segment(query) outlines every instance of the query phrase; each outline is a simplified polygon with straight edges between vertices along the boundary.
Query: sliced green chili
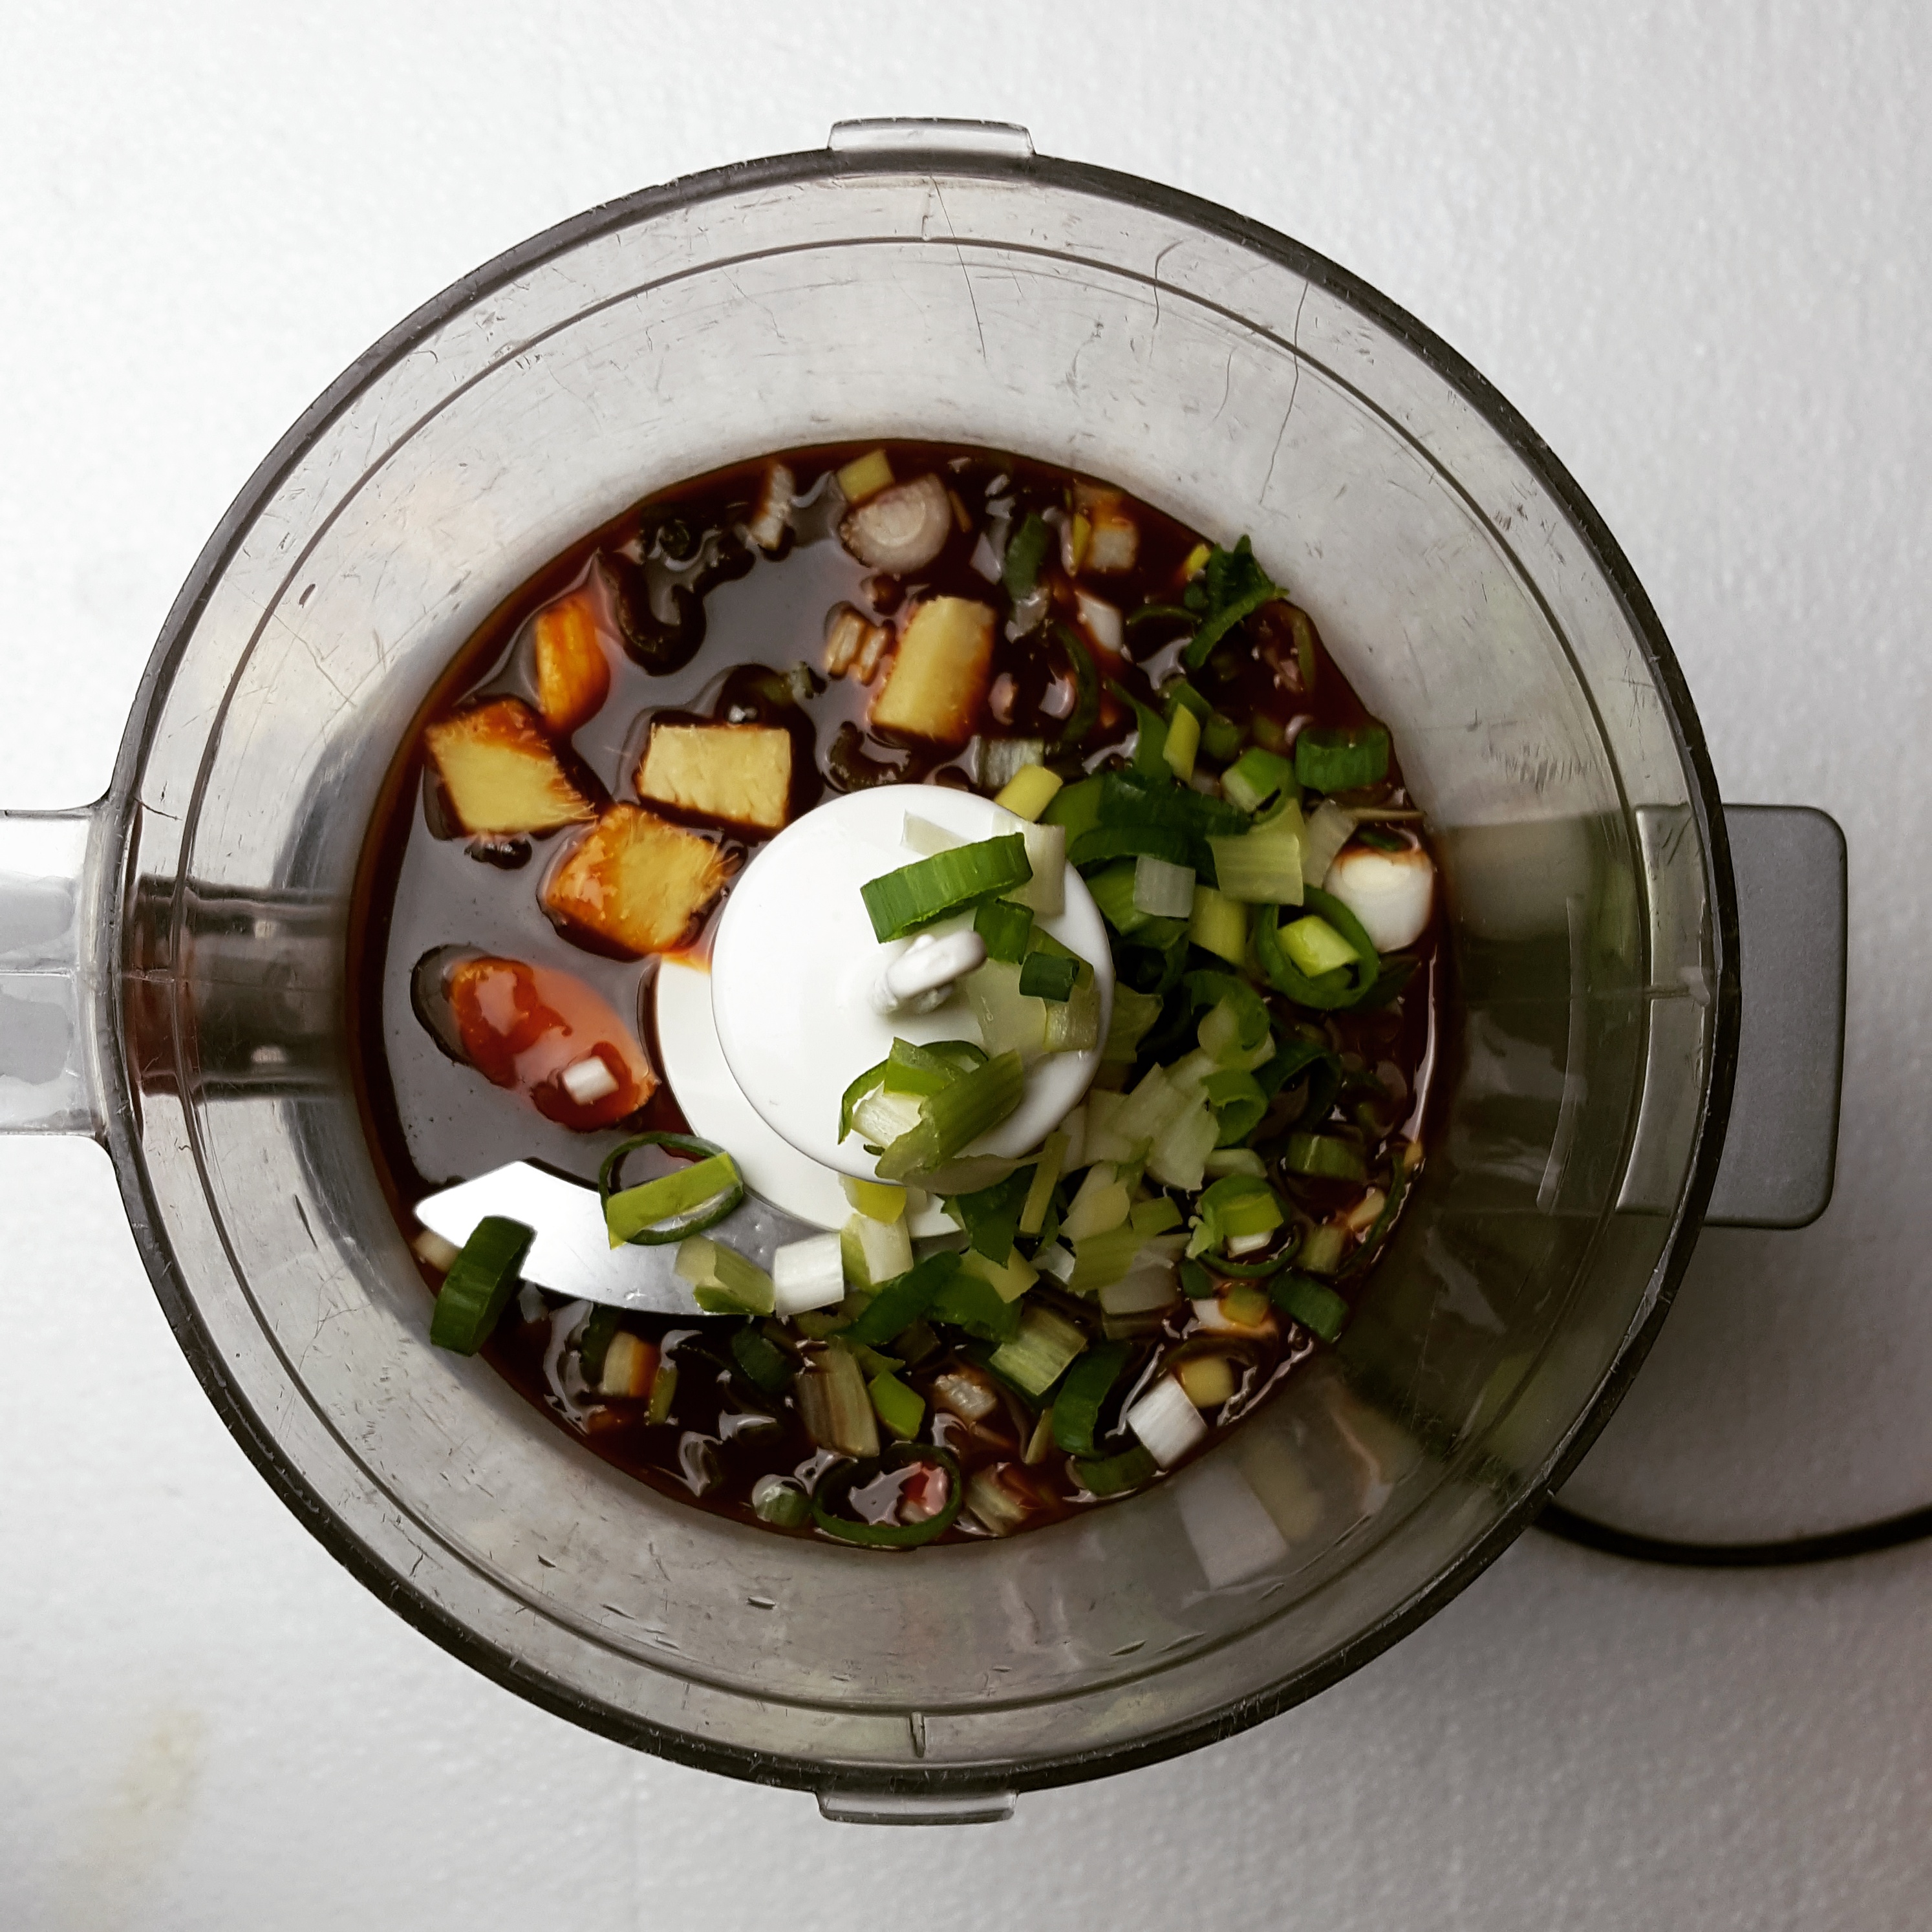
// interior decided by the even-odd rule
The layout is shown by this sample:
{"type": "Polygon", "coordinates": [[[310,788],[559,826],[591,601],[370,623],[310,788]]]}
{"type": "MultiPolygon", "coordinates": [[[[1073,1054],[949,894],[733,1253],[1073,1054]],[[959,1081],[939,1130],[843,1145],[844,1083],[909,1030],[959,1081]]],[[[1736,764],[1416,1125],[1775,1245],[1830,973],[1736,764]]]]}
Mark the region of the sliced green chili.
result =
{"type": "Polygon", "coordinates": [[[958,1463],[948,1451],[937,1446],[901,1443],[891,1445],[878,1458],[835,1467],[821,1478],[812,1498],[812,1517],[819,1528],[836,1538],[861,1546],[886,1549],[912,1548],[935,1540],[951,1526],[964,1501],[964,1486],[958,1463]],[[912,1524],[875,1524],[833,1514],[833,1508],[843,1504],[862,1477],[868,1480],[885,1470],[922,1463],[938,1466],[947,1475],[948,1490],[946,1504],[933,1517],[912,1524]]]}
{"type": "Polygon", "coordinates": [[[745,1185],[731,1155],[719,1144],[695,1136],[653,1131],[626,1138],[608,1154],[599,1168],[598,1188],[611,1246],[666,1245],[715,1226],[735,1210],[745,1198],[745,1185]],[[646,1146],[690,1156],[692,1164],[628,1190],[615,1189],[620,1164],[628,1154],[646,1146]]]}

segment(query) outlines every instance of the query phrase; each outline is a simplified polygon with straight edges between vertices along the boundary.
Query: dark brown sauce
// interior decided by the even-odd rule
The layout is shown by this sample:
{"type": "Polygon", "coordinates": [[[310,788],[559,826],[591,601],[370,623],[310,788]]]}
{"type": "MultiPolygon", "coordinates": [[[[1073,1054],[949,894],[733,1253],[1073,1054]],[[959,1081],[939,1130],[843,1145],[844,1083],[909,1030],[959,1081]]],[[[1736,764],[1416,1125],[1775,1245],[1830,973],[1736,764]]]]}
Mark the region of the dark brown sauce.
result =
{"type": "MultiPolygon", "coordinates": [[[[422,727],[481,697],[510,694],[536,704],[526,635],[535,613],[573,589],[594,596],[614,635],[629,620],[633,649],[612,651],[609,696],[559,750],[571,777],[593,804],[634,800],[637,764],[652,718],[778,724],[793,734],[792,818],[831,791],[883,781],[972,785],[974,758],[878,734],[866,722],[871,688],[820,668],[826,612],[842,602],[883,623],[935,593],[992,602],[1002,618],[981,736],[1056,739],[1072,694],[1070,663],[1049,623],[1016,640],[1004,635],[1008,598],[972,564],[990,483],[1003,476],[1016,530],[1026,511],[1063,506],[1076,477],[1000,454],[902,442],[886,445],[896,478],[940,476],[971,522],[911,584],[880,578],[837,541],[831,472],[874,446],[856,444],[786,453],[801,499],[794,531],[775,558],[752,550],[742,536],[771,458],[719,472],[650,500],[581,539],[518,588],[462,647],[424,704],[386,783],[363,855],[350,937],[349,1030],[367,1130],[398,1226],[415,1234],[414,1204],[430,1192],[516,1160],[532,1160],[588,1181],[626,1134],[687,1126],[666,1084],[632,1115],[596,1131],[576,1131],[457,1058],[418,1016],[410,988],[418,963],[442,947],[570,973],[632,1026],[652,1066],[661,1070],[649,992],[656,961],[617,956],[554,925],[538,900],[542,880],[576,838],[574,829],[532,837],[465,840],[424,761],[422,727]]],[[[625,1314],[620,1326],[656,1345],[679,1371],[670,1418],[650,1424],[644,1402],[582,1394],[560,1375],[560,1297],[529,1291],[507,1311],[484,1352],[518,1390],[608,1461],[662,1492],[748,1521],[752,1485],[768,1473],[813,1478],[832,1460],[808,1437],[790,1397],[760,1394],[732,1358],[728,1323],[625,1314]]],[[[1430,1046],[1443,990],[1432,927],[1407,992],[1385,1008],[1311,1016],[1271,998],[1278,1038],[1290,1019],[1320,1030],[1350,1076],[1394,1070],[1396,1097],[1346,1087],[1323,1118],[1347,1122],[1352,1106],[1384,1174],[1392,1136],[1420,1140],[1430,1046]]],[[[1194,680],[1216,706],[1281,745],[1300,724],[1355,725],[1369,715],[1316,640],[1314,689],[1301,688],[1312,626],[1277,604],[1236,632],[1194,680]]],[[[1018,1394],[998,1386],[993,1412],[970,1426],[930,1400],[935,1377],[975,1367],[974,1354],[928,1328],[902,1375],[928,1397],[923,1436],[955,1454],[967,1473],[998,1465],[1034,1525],[1096,1505],[1058,1451],[1022,1467],[1036,1420],[1018,1394]]],[[[1127,1336],[1134,1355],[1107,1406],[1104,1456],[1130,1444],[1118,1420],[1127,1397],[1192,1352],[1227,1355],[1237,1388],[1214,1432],[1250,1411],[1316,1342],[1279,1315],[1270,1334],[1204,1337],[1187,1302],[1127,1336]]],[[[1099,718],[1078,757],[1090,771],[1118,764],[1136,722],[1109,682],[1148,704],[1178,664],[1184,628],[1159,619],[1132,630],[1118,660],[1097,650],[1099,718]]],[[[1199,536],[1146,505],[1125,500],[1141,534],[1136,568],[1093,584],[1123,611],[1176,601],[1199,536]]],[[[1359,1186],[1277,1176],[1276,1187],[1311,1218],[1340,1213],[1362,1194],[1359,1186]]],[[[1028,1298],[1095,1328],[1096,1310],[1042,1277],[1028,1298]]],[[[742,860],[758,838],[653,803],[652,811],[705,830],[742,860]]],[[[1291,1083],[1256,1139],[1319,1124],[1286,1117],[1291,1083]]],[[[1072,590],[1054,568],[1054,622],[1073,617],[1072,590]]],[[[796,1354],[802,1338],[767,1324],[778,1346],[796,1354]]],[[[948,1537],[983,1533],[964,1514],[948,1537]]],[[[1377,795],[1400,803],[1400,772],[1377,795]]]]}

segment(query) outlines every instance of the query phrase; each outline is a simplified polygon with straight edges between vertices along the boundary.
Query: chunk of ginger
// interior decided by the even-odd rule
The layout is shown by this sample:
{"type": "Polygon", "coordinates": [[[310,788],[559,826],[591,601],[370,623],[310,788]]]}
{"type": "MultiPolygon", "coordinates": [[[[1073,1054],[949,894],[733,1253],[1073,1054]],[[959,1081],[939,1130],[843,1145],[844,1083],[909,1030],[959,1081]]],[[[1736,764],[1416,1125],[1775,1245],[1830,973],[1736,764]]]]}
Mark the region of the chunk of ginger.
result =
{"type": "Polygon", "coordinates": [[[670,951],[687,939],[698,919],[728,881],[733,868],[728,856],[712,841],[635,806],[620,802],[610,806],[548,881],[542,893],[544,908],[558,920],[634,956],[670,951]]]}
{"type": "Polygon", "coordinates": [[[596,809],[567,776],[534,716],[520,700],[506,698],[489,702],[428,724],[424,731],[425,746],[454,815],[466,834],[502,836],[545,832],[594,818],[596,809]]]}
{"type": "Polygon", "coordinates": [[[610,668],[599,635],[594,602],[588,592],[580,590],[539,610],[533,623],[532,652],[538,709],[551,730],[568,734],[586,722],[602,706],[610,687],[610,668]]]}
{"type": "Polygon", "coordinates": [[[792,742],[790,733],[778,726],[727,723],[690,724],[656,723],[652,728],[636,782],[641,796],[733,824],[775,832],[787,823],[792,776],[792,742]]]}
{"type": "Polygon", "coordinates": [[[869,710],[873,725],[950,747],[962,745],[973,735],[989,681],[994,642],[994,612],[988,605],[956,597],[940,596],[918,604],[904,628],[882,687],[869,710]]]}

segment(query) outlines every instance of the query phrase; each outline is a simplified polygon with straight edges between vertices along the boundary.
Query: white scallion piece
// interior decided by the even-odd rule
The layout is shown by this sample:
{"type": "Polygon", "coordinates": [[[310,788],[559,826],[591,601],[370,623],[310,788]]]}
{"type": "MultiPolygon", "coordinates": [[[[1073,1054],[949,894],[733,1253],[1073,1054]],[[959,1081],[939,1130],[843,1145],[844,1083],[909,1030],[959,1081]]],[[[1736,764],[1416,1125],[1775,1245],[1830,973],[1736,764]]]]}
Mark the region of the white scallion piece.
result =
{"type": "Polygon", "coordinates": [[[747,526],[747,534],[758,548],[768,553],[777,550],[791,521],[795,479],[790,469],[781,463],[768,465],[754,512],[747,526]]]}
{"type": "Polygon", "coordinates": [[[1163,1257],[1148,1258],[1144,1250],[1133,1266],[1118,1281],[1105,1285],[1098,1292],[1098,1300],[1105,1315],[1121,1316],[1147,1312],[1168,1306],[1178,1298],[1173,1263],[1163,1257]]]}
{"type": "Polygon", "coordinates": [[[902,844],[923,856],[930,856],[968,844],[969,841],[928,820],[908,813],[904,818],[902,836],[902,844]]]}
{"type": "Polygon", "coordinates": [[[1084,590],[1076,590],[1076,608],[1080,622],[1096,644],[1118,658],[1124,652],[1124,623],[1118,607],[1084,590]]]}
{"type": "Polygon", "coordinates": [[[1208,1438],[1209,1428],[1178,1382],[1171,1376],[1164,1376],[1127,1409],[1123,1419],[1162,1468],[1171,1467],[1208,1438]]]}
{"type": "Polygon", "coordinates": [[[773,1253],[771,1270],[775,1290],[775,1313],[780,1320],[835,1304],[844,1298],[845,1287],[840,1234],[828,1232],[778,1246],[773,1253]]]}
{"type": "Polygon", "coordinates": [[[1330,801],[1324,801],[1306,824],[1302,857],[1304,880],[1306,884],[1322,886],[1335,859],[1355,829],[1355,814],[1330,801]]]}
{"type": "Polygon", "coordinates": [[[1066,1136],[1066,1144],[1062,1160],[1061,1170],[1063,1175],[1073,1174],[1085,1166],[1084,1151],[1087,1107],[1084,1102],[1071,1110],[1061,1122],[1059,1131],[1066,1136]]]}
{"type": "Polygon", "coordinates": [[[1396,952],[1414,943],[1428,925],[1432,904],[1434,867],[1427,854],[1418,847],[1391,854],[1364,847],[1344,850],[1332,861],[1324,877],[1324,888],[1353,912],[1379,952],[1396,952]]]}
{"type": "Polygon", "coordinates": [[[1231,1236],[1226,1242],[1227,1252],[1231,1257],[1235,1258],[1266,1248],[1276,1239],[1276,1234],[1272,1231],[1255,1234],[1231,1236]]]}
{"type": "Polygon", "coordinates": [[[1069,1250],[1057,1242],[1038,1251],[1032,1258],[1035,1268],[1064,1282],[1070,1276],[1075,1265],[1075,1257],[1069,1250]]]}
{"type": "Polygon", "coordinates": [[[1006,896],[1014,902],[1029,908],[1039,920],[1058,917],[1065,910],[1066,829],[1064,826],[1037,824],[1007,814],[1008,828],[1022,835],[1033,877],[1006,896]]]}
{"type": "Polygon", "coordinates": [[[410,1244],[413,1252],[427,1264],[446,1273],[454,1266],[461,1252],[459,1246],[428,1228],[422,1228],[412,1238],[410,1244]]]}
{"type": "Polygon", "coordinates": [[[602,1057],[593,1054],[567,1066],[558,1078],[570,1099],[579,1106],[589,1106],[617,1091],[620,1083],[602,1057]]]}
{"type": "Polygon", "coordinates": [[[1152,916],[1185,919],[1190,916],[1196,874],[1193,868],[1178,865],[1152,855],[1143,854],[1136,858],[1132,903],[1136,910],[1152,916]]]}

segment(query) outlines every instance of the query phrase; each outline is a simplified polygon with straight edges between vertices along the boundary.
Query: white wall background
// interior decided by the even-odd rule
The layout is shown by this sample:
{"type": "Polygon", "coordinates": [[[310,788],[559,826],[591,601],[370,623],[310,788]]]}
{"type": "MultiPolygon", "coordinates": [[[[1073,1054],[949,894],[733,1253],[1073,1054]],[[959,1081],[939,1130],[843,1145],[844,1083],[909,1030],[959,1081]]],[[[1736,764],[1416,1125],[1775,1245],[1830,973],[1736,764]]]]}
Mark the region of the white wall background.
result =
{"type": "MultiPolygon", "coordinates": [[[[1924,1281],[1932,878],[1911,856],[1926,834],[1932,410],[1922,319],[1932,308],[1932,13],[1906,4],[1135,4],[1080,7],[412,4],[105,5],[8,0],[0,15],[0,641],[7,704],[0,806],[68,804],[101,790],[140,665],[203,536],[281,428],[370,339],[463,270],[580,207],[698,167],[820,142],[835,117],[916,112],[1018,119],[1042,148],[1166,180],[1274,224],[1340,260],[1422,316],[1499,383],[1572,468],[1628,548],[1684,658],[1731,796],[1826,805],[1852,838],[1854,986],[1839,1200],[1806,1235],[1711,1238],[1657,1354],[1571,1497],[1673,1532],[1762,1534],[1822,1527],[1932,1499],[1932,1303],[1924,1281]]],[[[806,1798],[730,1786],[580,1736],[464,1671],[355,1586],[268,1495],[202,1400],[147,1291],[101,1157],[86,1144],[0,1146],[0,1926],[109,1928],[837,1927],[907,1917],[931,1931],[1011,1920],[1086,1928],[1564,1928],[1922,1927],[1932,1870],[1932,1551],[1784,1576],[1713,1577],[1636,1570],[1530,1537],[1431,1626],[1317,1702],[1214,1751],[1112,1783],[1027,1799],[1011,1825],[927,1835],[824,1826],[806,1798]]]]}

